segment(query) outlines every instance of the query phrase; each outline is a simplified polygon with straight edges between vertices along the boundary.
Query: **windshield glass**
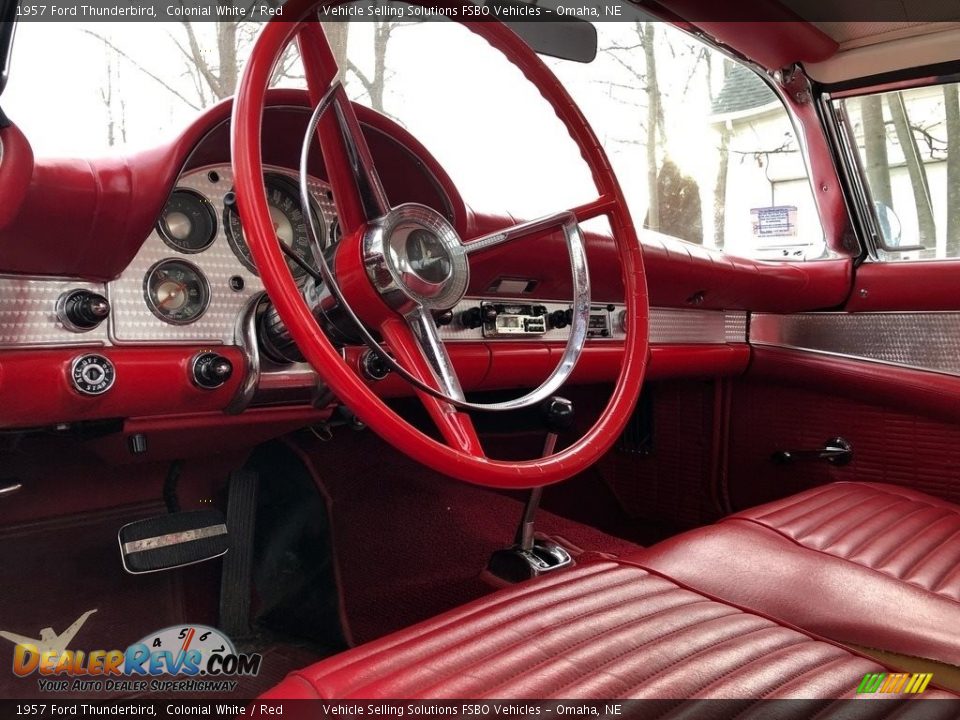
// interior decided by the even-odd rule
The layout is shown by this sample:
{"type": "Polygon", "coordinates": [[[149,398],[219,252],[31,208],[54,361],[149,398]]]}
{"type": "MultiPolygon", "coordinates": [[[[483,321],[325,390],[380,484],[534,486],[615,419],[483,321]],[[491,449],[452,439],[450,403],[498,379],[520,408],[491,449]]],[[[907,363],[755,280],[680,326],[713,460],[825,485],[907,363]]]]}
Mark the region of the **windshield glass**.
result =
{"type": "MultiPolygon", "coordinates": [[[[823,257],[825,249],[802,154],[790,120],[776,95],[755,73],[664,22],[598,22],[599,52],[590,64],[544,58],[586,114],[613,163],[637,225],[675,238],[752,257],[801,260],[823,257]]],[[[524,76],[483,40],[454,22],[378,22],[326,23],[333,50],[339,55],[349,96],[393,118],[420,139],[448,171],[469,205],[479,210],[533,217],[595,199],[595,191],[583,160],[554,113],[524,76]]],[[[154,145],[177,134],[200,110],[232,95],[260,24],[222,22],[26,23],[19,27],[4,109],[29,137],[37,155],[90,156],[154,145]]],[[[277,70],[274,85],[303,87],[303,71],[293,50],[277,70]]]]}

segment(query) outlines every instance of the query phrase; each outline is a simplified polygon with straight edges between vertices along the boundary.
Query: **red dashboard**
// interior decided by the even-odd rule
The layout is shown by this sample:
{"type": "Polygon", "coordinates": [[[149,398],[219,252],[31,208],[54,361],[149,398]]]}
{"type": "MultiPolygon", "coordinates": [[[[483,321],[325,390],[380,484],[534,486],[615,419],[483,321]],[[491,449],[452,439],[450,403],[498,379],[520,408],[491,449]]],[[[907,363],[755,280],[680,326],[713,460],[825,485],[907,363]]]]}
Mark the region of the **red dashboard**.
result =
{"type": "MultiPolygon", "coordinates": [[[[214,425],[241,414],[246,428],[259,421],[281,434],[299,420],[304,424],[326,416],[330,402],[308,365],[278,363],[251,347],[250,326],[263,312],[262,286],[237,237],[242,231],[230,208],[229,101],[207,111],[169,145],[117,160],[35,160],[24,137],[13,125],[0,131],[4,151],[0,183],[5,199],[0,218],[0,428],[28,428],[109,419],[123,423],[126,437],[142,426],[214,425]],[[63,318],[63,297],[74,290],[109,299],[110,318],[80,333],[63,318]],[[194,246],[178,244],[177,223],[192,212],[210,226],[210,239],[194,246]],[[214,354],[233,369],[224,382],[203,383],[195,374],[205,352],[214,354]],[[208,210],[170,204],[197,196],[208,210]],[[77,386],[77,378],[99,381],[94,393],[77,386]]],[[[730,375],[745,371],[750,358],[746,330],[748,311],[788,312],[843,305],[853,272],[847,260],[803,264],[750,262],[694,246],[657,240],[643,243],[651,304],[651,378],[730,375]]],[[[572,291],[564,242],[557,232],[485,253],[473,266],[467,298],[441,329],[466,391],[527,387],[539,383],[558,361],[566,338],[561,322],[537,337],[503,337],[463,320],[487,303],[542,308],[546,317],[563,311],[572,291]]],[[[422,144],[393,122],[369,110],[357,109],[390,199],[425,204],[445,214],[465,238],[502,228],[517,220],[469,211],[449,178],[422,144]]],[[[581,384],[613,381],[622,355],[622,287],[615,248],[609,237],[587,235],[596,328],[572,379],[581,384]]],[[[274,90],[265,116],[264,161],[279,179],[293,178],[309,110],[304,92],[274,90]]],[[[336,219],[321,157],[316,152],[308,169],[316,209],[333,241],[336,219]]],[[[368,379],[386,397],[412,392],[399,378],[368,379]]],[[[344,357],[360,369],[363,350],[347,346],[344,357]]]]}

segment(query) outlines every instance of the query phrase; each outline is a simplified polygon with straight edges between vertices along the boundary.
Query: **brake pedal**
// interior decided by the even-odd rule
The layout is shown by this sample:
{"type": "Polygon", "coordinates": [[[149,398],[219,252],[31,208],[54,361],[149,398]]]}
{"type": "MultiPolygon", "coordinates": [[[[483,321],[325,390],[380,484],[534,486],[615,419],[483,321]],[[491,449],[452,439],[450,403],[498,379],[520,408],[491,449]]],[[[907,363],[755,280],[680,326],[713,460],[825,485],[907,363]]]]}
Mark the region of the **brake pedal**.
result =
{"type": "Polygon", "coordinates": [[[124,569],[132,575],[172,569],[213,559],[228,553],[229,539],[225,517],[220,511],[211,509],[167,514],[130,523],[120,528],[118,535],[124,569]]]}

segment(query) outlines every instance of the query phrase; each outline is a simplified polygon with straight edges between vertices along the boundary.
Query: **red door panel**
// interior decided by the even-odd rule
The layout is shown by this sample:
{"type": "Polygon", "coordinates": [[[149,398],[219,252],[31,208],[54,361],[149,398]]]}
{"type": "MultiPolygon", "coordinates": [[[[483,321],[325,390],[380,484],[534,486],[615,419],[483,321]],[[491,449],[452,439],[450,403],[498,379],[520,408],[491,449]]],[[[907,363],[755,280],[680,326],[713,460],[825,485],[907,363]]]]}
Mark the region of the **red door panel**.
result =
{"type": "Polygon", "coordinates": [[[960,259],[932,262],[867,263],[857,269],[855,287],[845,308],[852,312],[913,311],[960,310],[960,295],[957,291],[956,279],[960,270],[960,259]]]}
{"type": "Polygon", "coordinates": [[[960,377],[803,351],[756,347],[747,375],[733,381],[729,436],[728,492],[733,509],[742,509],[834,481],[853,480],[891,483],[910,487],[960,503],[960,482],[953,470],[960,460],[960,377]],[[842,468],[822,461],[800,462],[786,467],[770,461],[776,449],[805,450],[821,447],[826,440],[840,435],[853,445],[854,461],[842,468]]]}

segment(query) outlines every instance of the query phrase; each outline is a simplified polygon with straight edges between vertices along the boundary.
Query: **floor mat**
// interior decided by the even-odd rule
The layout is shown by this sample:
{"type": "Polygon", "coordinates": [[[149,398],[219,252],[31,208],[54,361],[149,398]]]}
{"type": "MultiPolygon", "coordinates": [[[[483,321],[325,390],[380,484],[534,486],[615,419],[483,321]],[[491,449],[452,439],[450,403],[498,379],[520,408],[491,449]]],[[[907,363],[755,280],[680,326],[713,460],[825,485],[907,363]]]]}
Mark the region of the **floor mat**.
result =
{"type": "MultiPolygon", "coordinates": [[[[510,544],[522,511],[522,494],[516,498],[443,477],[406,458],[371,433],[340,431],[330,443],[304,438],[302,447],[328,497],[344,614],[353,643],[363,643],[438,614],[489,593],[495,589],[480,576],[491,553],[510,544]]],[[[639,550],[639,546],[542,510],[537,516],[536,529],[579,549],[621,554],[639,550]]]]}
{"type": "MultiPolygon", "coordinates": [[[[0,698],[41,698],[106,699],[136,696],[130,692],[72,691],[56,693],[40,691],[37,672],[20,679],[11,672],[16,637],[35,639],[46,638],[71,650],[122,650],[144,637],[169,626],[199,624],[216,625],[215,607],[220,563],[216,562],[135,576],[125,573],[121,565],[116,532],[122,524],[164,511],[163,505],[137,505],[40,521],[6,528],[0,534],[0,567],[4,568],[0,601],[0,698]]],[[[235,692],[216,694],[217,698],[249,699],[277,683],[286,673],[316,660],[320,656],[313,650],[260,637],[247,650],[263,653],[260,676],[239,678],[235,692]]],[[[190,699],[192,694],[176,694],[177,698],[190,699]]]]}

